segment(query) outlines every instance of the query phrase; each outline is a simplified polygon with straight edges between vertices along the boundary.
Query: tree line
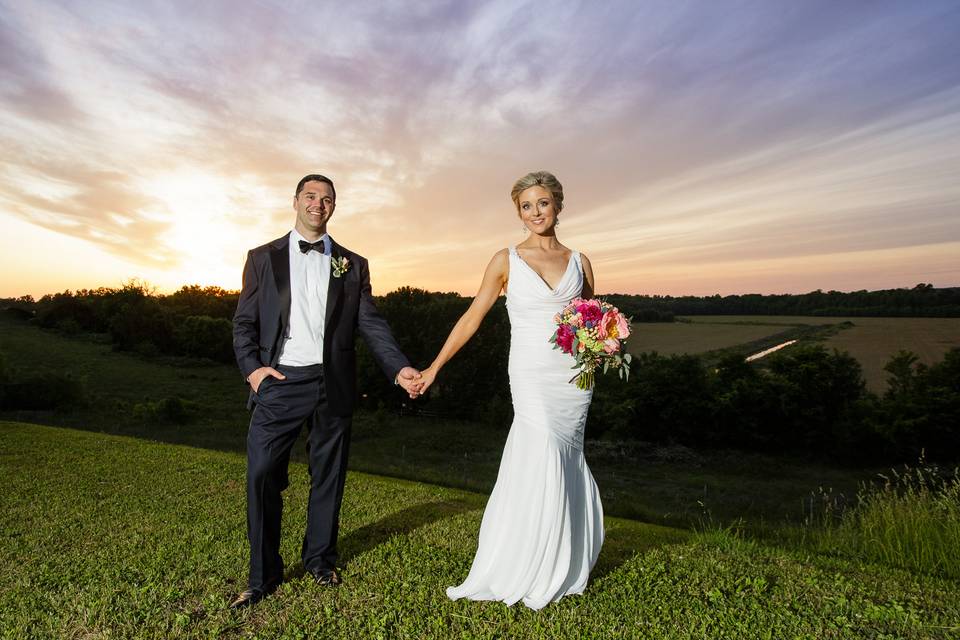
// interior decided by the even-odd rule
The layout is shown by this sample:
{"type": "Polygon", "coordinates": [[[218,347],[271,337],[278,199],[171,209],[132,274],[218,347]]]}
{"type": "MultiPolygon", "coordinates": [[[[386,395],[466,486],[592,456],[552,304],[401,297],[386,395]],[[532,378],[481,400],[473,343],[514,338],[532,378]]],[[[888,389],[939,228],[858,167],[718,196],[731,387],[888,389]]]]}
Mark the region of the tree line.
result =
{"type": "MultiPolygon", "coordinates": [[[[960,457],[960,350],[954,349],[939,363],[923,366],[912,353],[902,352],[888,362],[889,388],[882,396],[867,391],[860,366],[852,356],[811,343],[790,348],[749,365],[739,353],[708,361],[693,355],[666,356],[652,352],[637,354],[631,366],[631,380],[624,384],[613,376],[599,379],[588,420],[587,437],[677,443],[696,448],[725,448],[806,454],[835,459],[882,462],[915,460],[923,449],[929,459],[956,460],[960,457]]],[[[135,281],[122,287],[58,293],[35,300],[25,298],[4,301],[5,312],[65,334],[95,333],[108,335],[115,348],[150,357],[168,355],[202,358],[233,364],[232,317],[239,293],[215,287],[188,286],[164,296],[135,281]]],[[[404,398],[379,370],[362,340],[357,344],[360,407],[373,411],[401,411],[480,422],[499,429],[509,426],[512,412],[507,370],[510,328],[503,299],[492,308],[477,334],[447,366],[428,397],[413,402],[404,398]]],[[[435,293],[406,287],[377,298],[377,306],[390,324],[402,349],[416,366],[428,366],[456,320],[472,301],[455,293],[435,293]]],[[[622,308],[629,314],[641,308],[628,299],[622,308]]],[[[926,295],[937,290],[922,289],[910,295],[926,295]]],[[[622,304],[619,296],[604,296],[615,304],[622,304]]],[[[652,311],[651,322],[667,317],[652,311]]],[[[28,399],[35,404],[43,393],[28,399]]]]}
{"type": "Polygon", "coordinates": [[[696,296],[653,296],[613,294],[603,297],[629,314],[641,310],[678,315],[788,315],[902,317],[960,317],[960,287],[936,288],[930,283],[920,283],[911,288],[846,292],[817,290],[803,294],[759,294],[696,296]]]}

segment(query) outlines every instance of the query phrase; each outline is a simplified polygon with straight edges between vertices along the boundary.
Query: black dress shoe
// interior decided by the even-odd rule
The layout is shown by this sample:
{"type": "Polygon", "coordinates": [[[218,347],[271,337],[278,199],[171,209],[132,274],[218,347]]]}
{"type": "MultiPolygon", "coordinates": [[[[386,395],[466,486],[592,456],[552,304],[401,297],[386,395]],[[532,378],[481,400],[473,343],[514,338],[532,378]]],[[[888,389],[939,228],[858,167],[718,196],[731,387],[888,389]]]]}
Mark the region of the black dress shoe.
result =
{"type": "Polygon", "coordinates": [[[262,589],[247,589],[237,596],[227,607],[231,610],[238,610],[255,605],[272,593],[279,587],[280,581],[276,581],[271,583],[266,587],[262,589]]]}
{"type": "Polygon", "coordinates": [[[342,583],[342,579],[336,569],[327,569],[316,571],[311,573],[317,585],[326,586],[338,586],[342,583]]]}
{"type": "Polygon", "coordinates": [[[262,590],[247,589],[240,594],[227,606],[231,610],[239,610],[247,607],[251,607],[259,602],[267,595],[262,590]]]}

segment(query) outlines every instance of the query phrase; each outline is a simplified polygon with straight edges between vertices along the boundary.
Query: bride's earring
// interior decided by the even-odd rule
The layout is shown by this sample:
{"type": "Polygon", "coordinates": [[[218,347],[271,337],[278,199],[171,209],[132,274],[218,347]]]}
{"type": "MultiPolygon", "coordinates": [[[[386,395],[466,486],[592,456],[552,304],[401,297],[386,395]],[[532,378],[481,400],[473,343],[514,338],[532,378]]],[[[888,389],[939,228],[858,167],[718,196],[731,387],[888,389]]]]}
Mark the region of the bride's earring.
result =
{"type": "Polygon", "coordinates": [[[559,217],[557,217],[555,221],[555,227],[558,226],[559,226],[560,222],[559,217]]]}

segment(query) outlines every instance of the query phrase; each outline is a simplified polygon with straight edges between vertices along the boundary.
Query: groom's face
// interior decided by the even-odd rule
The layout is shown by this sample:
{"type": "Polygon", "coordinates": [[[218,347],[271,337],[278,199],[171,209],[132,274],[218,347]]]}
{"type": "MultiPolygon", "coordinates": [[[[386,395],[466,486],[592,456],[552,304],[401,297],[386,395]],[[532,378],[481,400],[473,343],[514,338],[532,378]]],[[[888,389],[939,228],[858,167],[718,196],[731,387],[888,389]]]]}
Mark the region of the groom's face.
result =
{"type": "Polygon", "coordinates": [[[294,199],[293,206],[297,215],[297,225],[301,233],[305,231],[315,234],[321,235],[326,232],[326,224],[332,215],[335,208],[334,190],[327,183],[318,181],[308,181],[300,192],[294,199]]]}

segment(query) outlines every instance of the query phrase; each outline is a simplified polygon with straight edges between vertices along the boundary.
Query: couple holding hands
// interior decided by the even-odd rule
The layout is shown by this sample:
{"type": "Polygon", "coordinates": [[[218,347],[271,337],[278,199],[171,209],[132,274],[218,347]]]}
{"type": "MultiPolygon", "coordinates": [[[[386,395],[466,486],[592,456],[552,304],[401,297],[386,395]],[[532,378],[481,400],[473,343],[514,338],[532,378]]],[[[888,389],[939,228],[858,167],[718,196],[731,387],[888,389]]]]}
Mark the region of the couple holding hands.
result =
{"type": "Polygon", "coordinates": [[[514,412],[496,483],[483,515],[476,555],[464,583],[446,590],[450,599],[497,600],[538,609],[569,594],[582,593],[604,539],[602,509],[596,485],[583,456],[583,433],[592,392],[568,383],[572,361],[548,342],[555,328],[554,315],[573,299],[593,297],[593,274],[588,258],[562,245],[555,234],[563,204],[563,187],[550,172],[533,172],[516,181],[510,194],[528,237],[518,245],[497,252],[487,266],[476,298],[452,329],[435,361],[423,372],[411,367],[373,303],[367,259],[334,242],[326,230],[337,204],[333,181],[316,173],[299,181],[292,203],[297,217],[292,232],[248,252],[234,325],[234,347],[239,368],[250,387],[248,406],[252,411],[247,440],[247,521],[250,552],[248,587],[229,606],[236,609],[254,605],[275,590],[283,579],[284,567],[280,552],[282,501],[291,447],[305,424],[310,485],[306,530],[301,553],[304,568],[320,586],[341,585],[336,546],[356,390],[354,339],[359,332],[382,370],[414,399],[427,391],[446,362],[469,340],[501,293],[505,293],[512,332],[508,368],[514,412]]]}

